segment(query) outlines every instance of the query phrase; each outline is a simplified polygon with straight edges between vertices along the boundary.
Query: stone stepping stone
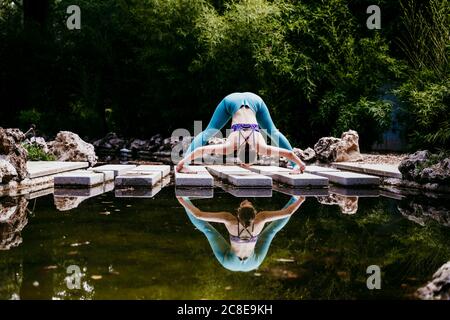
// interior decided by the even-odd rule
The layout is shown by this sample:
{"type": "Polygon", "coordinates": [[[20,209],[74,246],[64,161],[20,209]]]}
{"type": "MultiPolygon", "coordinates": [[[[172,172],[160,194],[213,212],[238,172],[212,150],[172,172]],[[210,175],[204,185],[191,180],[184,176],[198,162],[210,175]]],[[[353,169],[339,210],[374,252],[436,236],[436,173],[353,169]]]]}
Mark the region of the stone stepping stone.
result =
{"type": "Polygon", "coordinates": [[[352,188],[344,188],[340,186],[335,185],[330,187],[330,193],[331,193],[343,196],[347,196],[368,197],[379,197],[380,193],[378,189],[372,188],[368,189],[352,188]]]}
{"type": "Polygon", "coordinates": [[[67,211],[72,210],[76,208],[84,201],[88,199],[102,194],[108,192],[112,191],[114,188],[114,183],[110,182],[90,188],[55,188],[54,193],[54,203],[58,211],[67,211]]]}
{"type": "Polygon", "coordinates": [[[295,187],[328,187],[328,179],[324,177],[319,176],[308,173],[298,174],[291,174],[292,170],[275,166],[255,166],[250,168],[252,171],[266,175],[271,176],[273,180],[285,184],[295,187]]]}
{"type": "Polygon", "coordinates": [[[104,165],[92,168],[95,172],[106,171],[111,171],[114,173],[114,177],[116,177],[119,175],[123,174],[128,171],[133,169],[136,168],[136,165],[125,165],[115,164],[111,164],[109,165],[104,165]]]}
{"type": "Polygon", "coordinates": [[[67,172],[59,174],[54,176],[54,184],[60,186],[92,186],[102,184],[104,183],[105,175],[102,173],[95,172],[87,170],[77,170],[75,171],[67,172]]]}
{"type": "Polygon", "coordinates": [[[296,196],[312,197],[323,196],[328,196],[328,188],[294,188],[282,185],[274,184],[273,189],[277,192],[279,192],[287,195],[296,196]]]}
{"type": "Polygon", "coordinates": [[[138,188],[140,187],[135,188],[131,187],[132,188],[121,188],[115,189],[115,197],[120,198],[152,198],[156,195],[166,186],[170,183],[170,177],[166,177],[161,180],[155,185],[151,188],[138,188]]]}
{"type": "Polygon", "coordinates": [[[165,176],[167,176],[170,172],[170,165],[143,165],[134,168],[118,175],[115,179],[115,183],[117,187],[128,187],[132,186],[139,187],[151,187],[155,185],[165,176]]]}
{"type": "Polygon", "coordinates": [[[338,162],[340,163],[334,162],[333,166],[340,169],[357,172],[364,173],[377,176],[394,178],[401,179],[402,175],[398,169],[398,165],[382,164],[368,164],[348,162],[338,162]]]}
{"type": "Polygon", "coordinates": [[[325,167],[313,165],[308,165],[310,166],[306,166],[305,171],[307,173],[311,173],[313,174],[319,172],[339,172],[340,170],[333,168],[329,167],[325,167]]]}
{"type": "Polygon", "coordinates": [[[190,170],[198,172],[194,174],[182,173],[175,171],[175,185],[178,187],[201,187],[212,188],[214,185],[214,179],[208,171],[204,166],[189,166],[190,170]]]}
{"type": "Polygon", "coordinates": [[[207,169],[214,175],[221,179],[226,181],[232,185],[237,187],[258,188],[272,188],[272,180],[270,177],[255,173],[249,170],[240,167],[234,166],[224,166],[218,165],[216,166],[208,166],[207,169]]]}
{"type": "Polygon", "coordinates": [[[89,168],[88,171],[91,171],[97,173],[103,174],[104,178],[104,182],[106,182],[114,180],[115,176],[113,171],[106,171],[98,170],[98,171],[94,168],[89,168]]]}
{"type": "Polygon", "coordinates": [[[372,176],[368,175],[351,172],[337,171],[322,171],[320,172],[315,172],[315,174],[328,178],[330,182],[340,185],[349,186],[374,185],[379,185],[380,181],[379,177],[372,176]]]}
{"type": "Polygon", "coordinates": [[[214,189],[212,188],[176,188],[175,191],[176,196],[179,197],[200,198],[213,198],[214,196],[214,189]]]}
{"type": "Polygon", "coordinates": [[[253,197],[272,197],[272,189],[270,188],[237,188],[229,187],[227,188],[223,188],[223,190],[236,197],[242,198],[253,197]]]}
{"type": "Polygon", "coordinates": [[[27,169],[29,174],[28,178],[32,179],[46,176],[58,174],[64,172],[82,169],[89,168],[89,162],[73,162],[51,161],[27,161],[27,169]]]}

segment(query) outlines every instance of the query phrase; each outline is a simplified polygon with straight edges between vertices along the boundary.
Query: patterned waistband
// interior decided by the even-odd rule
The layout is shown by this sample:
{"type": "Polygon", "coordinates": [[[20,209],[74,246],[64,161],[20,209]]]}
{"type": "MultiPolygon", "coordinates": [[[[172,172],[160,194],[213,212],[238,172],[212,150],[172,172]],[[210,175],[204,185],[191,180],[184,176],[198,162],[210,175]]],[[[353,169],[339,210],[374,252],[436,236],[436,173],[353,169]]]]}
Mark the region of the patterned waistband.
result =
{"type": "Polygon", "coordinates": [[[233,124],[231,127],[231,128],[233,131],[233,132],[242,130],[246,130],[250,129],[259,132],[260,130],[260,128],[258,124],[245,124],[240,123],[236,124],[233,124]]]}
{"type": "Polygon", "coordinates": [[[258,238],[258,236],[253,236],[247,239],[243,239],[237,236],[230,235],[230,241],[241,243],[245,243],[256,242],[258,238]]]}

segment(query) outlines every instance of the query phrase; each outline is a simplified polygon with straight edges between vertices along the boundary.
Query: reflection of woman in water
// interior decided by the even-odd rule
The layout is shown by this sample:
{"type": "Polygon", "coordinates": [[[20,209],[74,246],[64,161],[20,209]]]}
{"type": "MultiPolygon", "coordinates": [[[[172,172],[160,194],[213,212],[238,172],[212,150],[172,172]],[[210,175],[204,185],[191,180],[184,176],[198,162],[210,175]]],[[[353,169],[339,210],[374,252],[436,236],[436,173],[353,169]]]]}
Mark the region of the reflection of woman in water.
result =
{"type": "Polygon", "coordinates": [[[256,161],[255,156],[250,160],[250,149],[261,155],[271,155],[287,158],[295,168],[295,173],[299,173],[304,171],[305,167],[304,163],[292,152],[292,148],[289,142],[286,138],[275,126],[271,118],[268,108],[262,99],[258,95],[248,92],[243,93],[233,93],[225,97],[218,105],[207,128],[194,139],[187,151],[185,158],[179,162],[176,169],[181,172],[192,173],[186,165],[205,154],[227,155],[237,150],[240,155],[240,151],[245,150],[245,159],[244,163],[252,163],[256,161]],[[231,118],[232,122],[231,128],[232,132],[225,143],[215,145],[205,146],[210,138],[217,134],[231,118]],[[279,145],[279,147],[271,146],[267,145],[261,133],[261,129],[265,130],[274,144],[279,145]]]}
{"type": "Polygon", "coordinates": [[[218,261],[226,268],[232,271],[250,271],[258,268],[266,256],[272,240],[278,231],[282,229],[289,220],[292,214],[298,209],[305,199],[304,197],[292,197],[282,210],[274,211],[263,211],[257,212],[252,203],[247,200],[242,201],[235,216],[228,212],[206,212],[202,211],[193,205],[189,199],[185,197],[178,197],[179,202],[183,205],[190,220],[199,230],[205,234],[218,261]],[[224,238],[209,222],[214,222],[223,223],[226,227],[230,235],[230,242],[228,243],[224,238]],[[266,227],[263,231],[264,226],[268,222],[272,222],[266,227]]]}

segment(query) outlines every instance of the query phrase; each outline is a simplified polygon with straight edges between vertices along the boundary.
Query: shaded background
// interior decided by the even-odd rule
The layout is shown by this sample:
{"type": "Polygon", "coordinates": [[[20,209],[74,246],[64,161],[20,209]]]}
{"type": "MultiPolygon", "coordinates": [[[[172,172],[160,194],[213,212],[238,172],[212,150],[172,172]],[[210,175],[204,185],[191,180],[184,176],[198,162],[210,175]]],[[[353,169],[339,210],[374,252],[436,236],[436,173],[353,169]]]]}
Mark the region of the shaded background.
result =
{"type": "Polygon", "coordinates": [[[368,150],[388,130],[404,141],[405,148],[448,148],[450,143],[450,69],[449,64],[450,42],[450,6],[448,0],[413,1],[318,0],[243,0],[239,1],[217,0],[104,0],[98,1],[78,0],[62,1],[42,0],[0,0],[0,126],[27,129],[34,122],[41,134],[51,136],[61,130],[71,130],[88,139],[95,139],[112,130],[124,136],[146,138],[158,132],[168,136],[175,128],[186,128],[193,132],[193,120],[203,120],[205,126],[218,102],[227,94],[237,91],[251,91],[261,95],[270,108],[276,124],[296,146],[306,147],[326,135],[337,135],[351,128],[359,132],[362,150],[368,150]],[[374,3],[381,7],[381,30],[368,30],[366,8],[374,3]],[[81,30],[67,30],[67,6],[76,4],[81,8],[81,30]]]}

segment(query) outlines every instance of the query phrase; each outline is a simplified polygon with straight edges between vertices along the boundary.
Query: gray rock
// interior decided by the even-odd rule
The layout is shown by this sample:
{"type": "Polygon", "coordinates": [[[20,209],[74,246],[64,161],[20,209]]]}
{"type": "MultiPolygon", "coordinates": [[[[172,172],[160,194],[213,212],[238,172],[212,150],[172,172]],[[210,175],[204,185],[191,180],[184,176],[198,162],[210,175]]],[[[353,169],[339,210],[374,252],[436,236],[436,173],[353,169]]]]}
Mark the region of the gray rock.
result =
{"type": "MultiPolygon", "coordinates": [[[[14,176],[12,180],[21,181],[27,177],[28,173],[26,164],[28,155],[26,149],[20,144],[25,140],[25,136],[20,130],[16,129],[4,129],[0,127],[0,158],[8,162],[15,168],[16,172],[16,176],[14,176]]],[[[5,168],[6,171],[12,171],[9,169],[5,168]]]]}
{"type": "Polygon", "coordinates": [[[404,180],[412,181],[421,184],[427,184],[450,185],[450,156],[437,162],[433,161],[433,154],[426,150],[418,151],[408,156],[402,160],[399,166],[399,170],[401,173],[404,180]]]}
{"type": "Polygon", "coordinates": [[[16,178],[17,178],[17,172],[13,165],[12,164],[4,159],[0,159],[0,183],[4,183],[5,184],[16,178]]]}
{"type": "Polygon", "coordinates": [[[5,197],[0,204],[0,250],[8,250],[21,244],[22,242],[21,232],[28,222],[27,217],[27,211],[28,201],[23,197],[15,198],[5,197]]]}
{"type": "Polygon", "coordinates": [[[96,164],[98,159],[95,152],[93,145],[86,142],[81,139],[77,134],[67,131],[60,131],[57,135],[54,141],[48,143],[49,148],[51,153],[55,155],[58,161],[88,161],[91,167],[96,164]]]}
{"type": "Polygon", "coordinates": [[[317,159],[322,162],[332,162],[355,161],[359,161],[363,159],[359,149],[359,136],[357,132],[353,130],[349,130],[349,131],[342,133],[341,138],[329,137],[324,137],[320,139],[314,146],[314,150],[316,154],[317,159]]]}
{"type": "Polygon", "coordinates": [[[426,300],[450,300],[450,261],[439,268],[433,276],[431,281],[425,286],[417,290],[416,294],[419,299],[426,300]]]}
{"type": "Polygon", "coordinates": [[[293,148],[293,151],[302,161],[307,162],[314,162],[316,159],[316,152],[311,148],[309,147],[304,150],[297,148],[293,148]]]}

